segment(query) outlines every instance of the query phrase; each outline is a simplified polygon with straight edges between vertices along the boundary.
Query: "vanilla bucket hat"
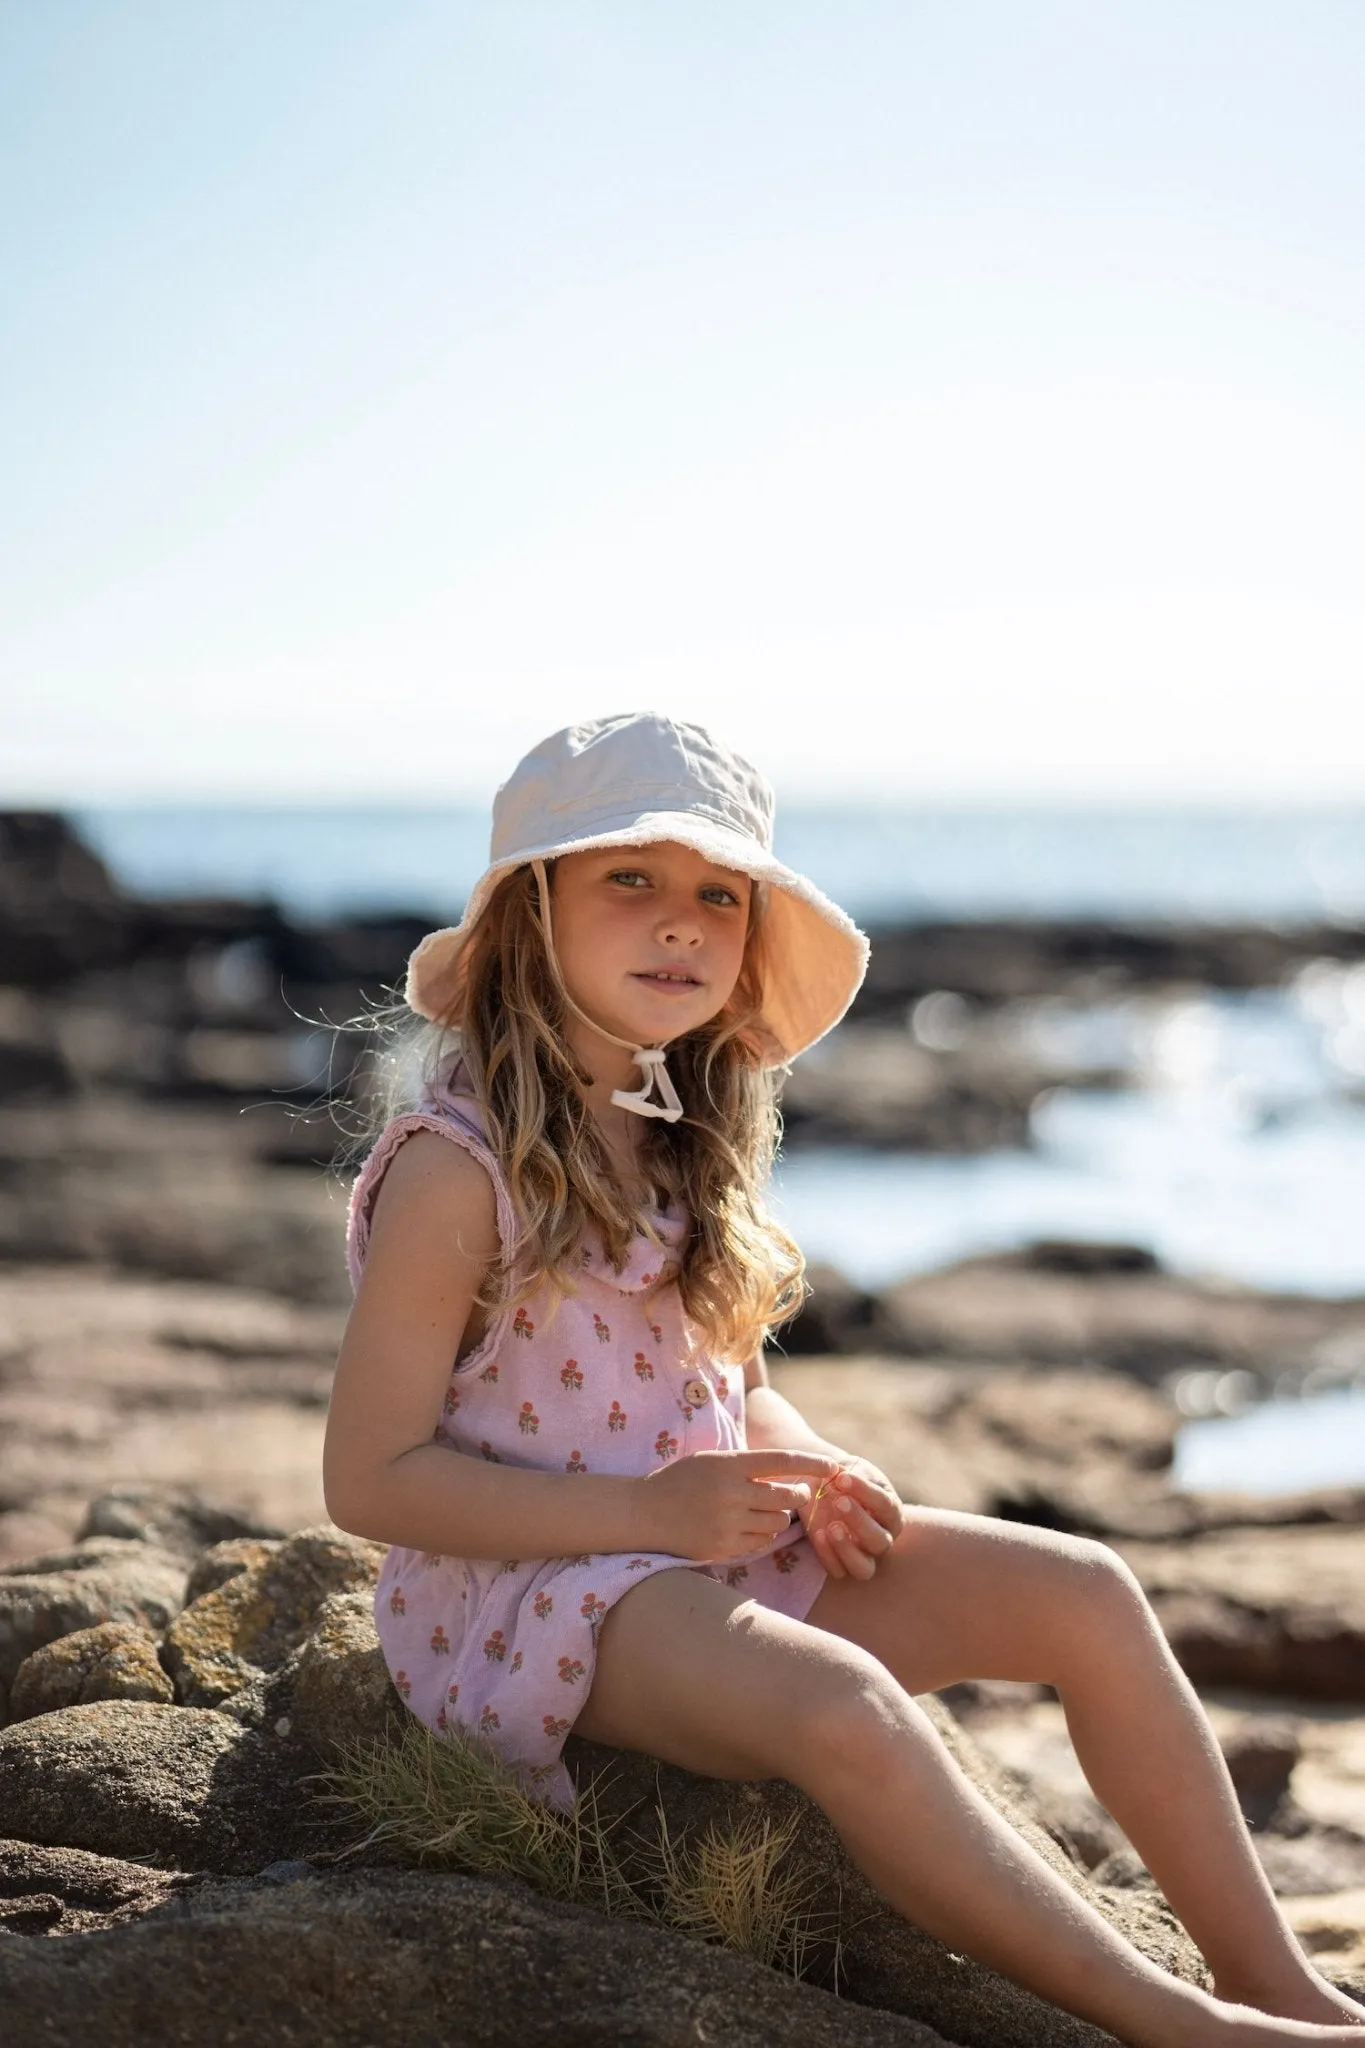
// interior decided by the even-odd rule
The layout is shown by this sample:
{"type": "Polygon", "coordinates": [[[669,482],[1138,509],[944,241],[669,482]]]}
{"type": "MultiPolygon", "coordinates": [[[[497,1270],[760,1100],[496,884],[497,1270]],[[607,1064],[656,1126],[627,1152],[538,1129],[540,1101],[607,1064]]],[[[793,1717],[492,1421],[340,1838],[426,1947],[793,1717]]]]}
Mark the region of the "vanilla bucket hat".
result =
{"type": "MultiPolygon", "coordinates": [[[[761,1012],[765,1066],[782,1066],[826,1034],[845,1014],[865,975],[870,943],[850,918],[811,883],[772,855],[773,791],[761,773],[699,726],[640,711],[567,727],[542,741],[520,761],[494,798],[489,866],[474,886],[458,926],[436,930],[422,939],[409,958],[404,999],[419,1014],[435,1022],[460,1001],[468,942],[501,878],[524,864],[536,869],[549,937],[544,862],[569,853],[674,840],[766,887],[761,1012]]],[[[641,1094],[612,1096],[647,1115],[681,1115],[660,1052],[631,1046],[646,1075],[641,1094]],[[656,1074],[669,1104],[663,1110],[645,1099],[656,1074]]]]}

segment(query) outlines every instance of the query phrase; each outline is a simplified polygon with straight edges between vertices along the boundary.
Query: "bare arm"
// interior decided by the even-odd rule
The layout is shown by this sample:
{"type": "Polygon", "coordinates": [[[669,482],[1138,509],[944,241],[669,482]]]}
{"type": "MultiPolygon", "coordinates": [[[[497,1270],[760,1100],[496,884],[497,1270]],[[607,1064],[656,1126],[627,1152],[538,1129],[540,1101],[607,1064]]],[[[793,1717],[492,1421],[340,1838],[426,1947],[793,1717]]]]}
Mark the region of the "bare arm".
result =
{"type": "Polygon", "coordinates": [[[433,1132],[417,1131],[395,1153],[376,1196],[367,1258],[339,1353],[322,1455],[324,1495],[332,1520],[354,1534],[430,1552],[475,1558],[534,1558],[652,1547],[653,1503],[635,1476],[557,1474],[487,1462],[432,1441],[447,1385],[479,1286],[498,1250],[494,1193],[487,1172],[468,1152],[433,1132]]]}
{"type": "Polygon", "coordinates": [[[831,1453],[841,1461],[852,1454],[817,1434],[794,1405],[770,1385],[765,1360],[760,1352],[745,1367],[745,1410],[747,1443],[754,1448],[811,1448],[831,1453]]]}

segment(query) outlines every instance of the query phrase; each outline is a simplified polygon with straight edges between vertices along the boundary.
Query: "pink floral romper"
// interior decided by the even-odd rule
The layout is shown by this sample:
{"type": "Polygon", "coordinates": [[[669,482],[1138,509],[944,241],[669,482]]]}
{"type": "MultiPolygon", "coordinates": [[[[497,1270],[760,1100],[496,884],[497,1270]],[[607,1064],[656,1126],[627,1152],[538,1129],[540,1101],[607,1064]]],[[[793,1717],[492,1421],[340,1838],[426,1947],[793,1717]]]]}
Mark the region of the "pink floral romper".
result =
{"type": "MultiPolygon", "coordinates": [[[[824,1568],[798,1519],[774,1543],[729,1559],[700,1563],[665,1552],[595,1553],[542,1558],[466,1559],[392,1546],[374,1593],[376,1628],[395,1686],[414,1713],[436,1733],[456,1724],[481,1736],[510,1763],[530,1795],[567,1810],[575,1794],[561,1749],[593,1682],[597,1629],[613,1602],[658,1570],[689,1569],[706,1574],[793,1618],[804,1619],[825,1580],[824,1568]]],[[[454,1366],[433,1439],[465,1455],[557,1472],[639,1474],[701,1449],[745,1447],[743,1372],[692,1348],[677,1286],[655,1287],[660,1254],[642,1232],[619,1275],[598,1246],[584,1246],[581,1289],[549,1316],[543,1289],[517,1310],[496,1315],[479,1347],[454,1366]]],[[[457,1065],[418,1109],[387,1124],[354,1182],[348,1213],[347,1256],[354,1288],[367,1251],[373,1200],[386,1167],[406,1136],[432,1129],[480,1159],[494,1182],[500,1238],[507,1245],[515,1228],[512,1204],[499,1165],[484,1141],[480,1113],[465,1071],[457,1065]]],[[[678,1244],[685,1226],[677,1212],[657,1212],[653,1220],[665,1244],[678,1244]]]]}

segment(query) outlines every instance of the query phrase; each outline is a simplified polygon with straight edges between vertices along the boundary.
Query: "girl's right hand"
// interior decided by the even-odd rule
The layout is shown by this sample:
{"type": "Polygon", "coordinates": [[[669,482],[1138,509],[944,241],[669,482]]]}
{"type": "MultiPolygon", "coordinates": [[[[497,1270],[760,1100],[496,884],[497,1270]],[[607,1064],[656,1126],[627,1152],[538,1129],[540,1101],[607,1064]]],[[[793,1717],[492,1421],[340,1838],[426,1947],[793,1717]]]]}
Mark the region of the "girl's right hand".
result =
{"type": "Polygon", "coordinates": [[[647,1541],[657,1550],[706,1562],[751,1552],[781,1536],[812,1498],[815,1486],[841,1469],[841,1459],[812,1449],[699,1450],[644,1476],[646,1512],[653,1525],[647,1541]]]}

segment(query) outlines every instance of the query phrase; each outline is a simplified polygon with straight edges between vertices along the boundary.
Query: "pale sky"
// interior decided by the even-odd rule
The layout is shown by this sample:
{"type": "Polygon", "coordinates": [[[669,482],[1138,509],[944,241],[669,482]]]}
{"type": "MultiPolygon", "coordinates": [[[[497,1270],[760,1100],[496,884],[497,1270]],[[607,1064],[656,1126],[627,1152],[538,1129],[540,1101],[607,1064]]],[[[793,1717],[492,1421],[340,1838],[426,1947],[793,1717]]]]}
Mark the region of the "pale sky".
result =
{"type": "Polygon", "coordinates": [[[569,720],[646,706],[701,720],[754,756],[788,797],[1365,799],[1365,9],[1355,0],[687,0],[283,0],[0,0],[0,802],[483,797],[531,742],[569,720]]]}

